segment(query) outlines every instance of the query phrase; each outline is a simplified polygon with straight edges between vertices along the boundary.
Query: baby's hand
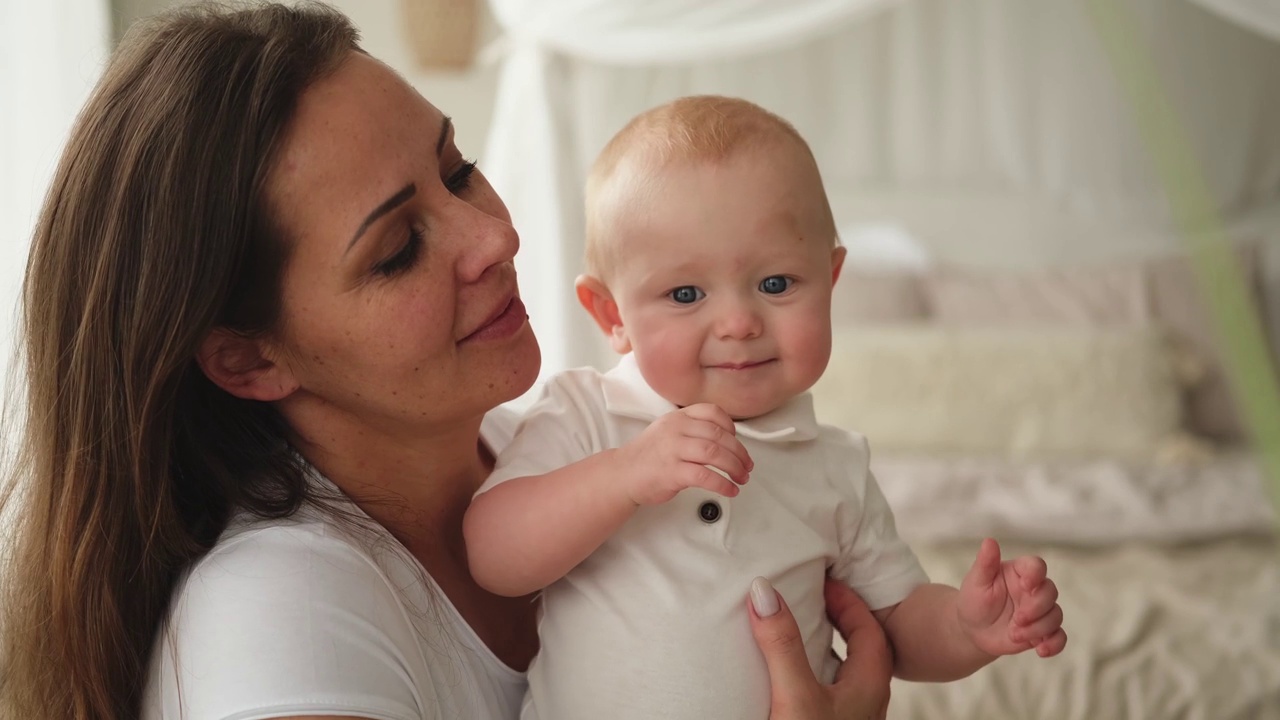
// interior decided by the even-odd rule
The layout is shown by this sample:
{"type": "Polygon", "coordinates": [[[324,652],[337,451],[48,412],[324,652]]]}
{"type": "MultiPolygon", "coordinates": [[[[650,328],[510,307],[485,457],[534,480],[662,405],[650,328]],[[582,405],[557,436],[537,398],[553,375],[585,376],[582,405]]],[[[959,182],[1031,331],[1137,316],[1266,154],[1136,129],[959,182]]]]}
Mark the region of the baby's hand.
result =
{"type": "Polygon", "coordinates": [[[714,404],[696,404],[670,413],[653,422],[640,436],[616,451],[630,499],[638,505],[660,504],[668,501],[686,487],[699,487],[729,497],[737,496],[739,485],[746,483],[753,464],[745,448],[737,438],[732,418],[714,404]],[[711,470],[708,466],[723,471],[733,482],[711,470]]]}
{"type": "Polygon", "coordinates": [[[1063,612],[1057,603],[1058,591],[1052,580],[1048,580],[1046,564],[1040,557],[1028,556],[1002,562],[998,544],[992,538],[983,542],[973,565],[961,584],[957,601],[957,609],[961,626],[979,649],[991,655],[1008,655],[1018,653],[1034,647],[1040,657],[1050,657],[1062,652],[1068,638],[1062,628],[1063,612]]]}

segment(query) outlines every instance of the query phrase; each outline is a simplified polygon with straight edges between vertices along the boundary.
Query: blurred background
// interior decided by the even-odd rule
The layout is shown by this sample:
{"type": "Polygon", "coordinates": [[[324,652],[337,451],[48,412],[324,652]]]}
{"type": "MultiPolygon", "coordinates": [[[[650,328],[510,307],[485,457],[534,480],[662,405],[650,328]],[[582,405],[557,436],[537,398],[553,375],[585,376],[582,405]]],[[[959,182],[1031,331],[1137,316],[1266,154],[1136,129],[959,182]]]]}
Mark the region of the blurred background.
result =
{"type": "MultiPolygon", "coordinates": [[[[936,580],[957,584],[984,535],[1045,556],[1060,587],[1071,641],[1060,659],[1005,659],[964,682],[941,686],[896,684],[891,718],[1280,718],[1280,556],[1265,467],[1277,456],[1276,363],[1280,341],[1280,1],[1274,0],[587,0],[340,0],[373,55],[389,63],[456,122],[458,145],[478,162],[506,200],[522,238],[521,287],[544,350],[544,374],[585,363],[607,368],[614,359],[572,297],[572,280],[582,267],[581,185],[594,154],[635,113],[683,94],[712,93],[746,96],[793,122],[815,151],[850,259],[837,288],[833,361],[814,394],[823,419],[869,435],[875,471],[906,535],[936,580]]],[[[167,0],[4,0],[0,17],[0,298],[8,309],[17,295],[30,227],[65,133],[112,45],[136,18],[163,10],[167,0]]]]}

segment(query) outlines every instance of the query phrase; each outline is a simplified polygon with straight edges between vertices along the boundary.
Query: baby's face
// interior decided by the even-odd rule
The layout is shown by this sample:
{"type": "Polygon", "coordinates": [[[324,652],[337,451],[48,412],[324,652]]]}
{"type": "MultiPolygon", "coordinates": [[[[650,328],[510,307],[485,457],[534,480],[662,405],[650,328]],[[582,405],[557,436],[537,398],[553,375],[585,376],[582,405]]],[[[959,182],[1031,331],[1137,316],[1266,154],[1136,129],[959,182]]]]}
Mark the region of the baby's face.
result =
{"type": "Polygon", "coordinates": [[[831,348],[830,308],[832,288],[844,251],[834,246],[834,232],[826,218],[820,179],[790,152],[778,150],[742,152],[722,163],[697,163],[667,168],[614,225],[618,264],[608,283],[622,318],[622,330],[649,385],[663,397],[680,406],[708,402],[720,406],[735,418],[750,418],[770,412],[813,385],[825,369],[831,348]]]}

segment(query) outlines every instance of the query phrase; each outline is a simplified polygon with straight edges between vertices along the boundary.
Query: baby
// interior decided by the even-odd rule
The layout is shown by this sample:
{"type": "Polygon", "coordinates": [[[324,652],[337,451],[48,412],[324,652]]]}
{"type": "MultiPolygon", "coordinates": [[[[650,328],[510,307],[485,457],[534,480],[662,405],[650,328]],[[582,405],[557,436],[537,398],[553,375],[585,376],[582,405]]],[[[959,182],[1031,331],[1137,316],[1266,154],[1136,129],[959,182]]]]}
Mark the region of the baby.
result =
{"type": "Polygon", "coordinates": [[[853,587],[876,613],[895,651],[895,675],[906,679],[940,681],[964,677],[998,657],[1034,648],[1042,658],[1060,653],[1066,641],[1056,591],[1039,557],[1002,561],[995,541],[986,540],[959,589],[930,584],[912,552],[898,536],[890,509],[868,469],[869,450],[864,437],[817,423],[808,392],[829,360],[831,294],[844,258],[815,160],[806,143],[787,122],[745,100],[690,96],[639,115],[612,139],[594,164],[587,187],[587,267],[576,285],[578,299],[623,357],[612,371],[572,370],[551,379],[468,511],[464,527],[471,570],[481,586],[512,597],[541,590],[540,652],[531,667],[523,718],[613,720],[664,718],[766,719],[769,709],[768,677],[743,607],[745,591],[759,575],[785,597],[801,627],[810,664],[821,681],[831,682],[837,663],[822,601],[826,574],[853,587]]]}

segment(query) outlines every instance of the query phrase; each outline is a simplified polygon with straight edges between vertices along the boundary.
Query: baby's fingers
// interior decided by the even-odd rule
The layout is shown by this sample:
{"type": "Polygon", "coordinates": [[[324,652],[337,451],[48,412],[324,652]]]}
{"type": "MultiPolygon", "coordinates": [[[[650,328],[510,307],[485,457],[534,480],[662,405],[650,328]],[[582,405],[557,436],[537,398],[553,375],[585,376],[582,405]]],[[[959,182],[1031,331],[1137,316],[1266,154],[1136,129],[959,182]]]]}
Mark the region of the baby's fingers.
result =
{"type": "Polygon", "coordinates": [[[730,434],[736,434],[736,430],[731,416],[719,407],[709,403],[699,403],[682,408],[679,412],[690,418],[714,424],[730,434]]]}
{"type": "Polygon", "coordinates": [[[1020,602],[1014,617],[1015,624],[1025,625],[1046,614],[1057,602],[1059,593],[1054,582],[1047,579],[1043,583],[1020,602]]]}
{"type": "Polygon", "coordinates": [[[1029,591],[1033,590],[1047,578],[1047,567],[1045,561],[1037,556],[1022,556],[1012,561],[1014,571],[1018,575],[1023,589],[1029,591]]]}
{"type": "Polygon", "coordinates": [[[735,437],[720,430],[717,426],[699,421],[690,421],[688,425],[680,429],[685,433],[678,451],[680,461],[712,466],[722,471],[738,484],[747,482],[749,472],[753,466],[750,457],[742,443],[735,437]]]}
{"type": "Polygon", "coordinates": [[[693,463],[686,463],[681,466],[679,482],[682,487],[697,487],[728,497],[735,497],[740,491],[737,485],[704,465],[693,463]]]}
{"type": "Polygon", "coordinates": [[[1016,642],[1037,643],[1043,639],[1048,638],[1061,629],[1063,618],[1061,606],[1055,605],[1046,614],[1030,623],[1025,625],[1015,625],[1010,634],[1012,640],[1016,642]]]}
{"type": "Polygon", "coordinates": [[[1062,652],[1067,642],[1067,636],[1064,630],[1058,629],[1054,634],[1040,642],[1036,647],[1037,655],[1044,658],[1052,657],[1062,652]]]}

